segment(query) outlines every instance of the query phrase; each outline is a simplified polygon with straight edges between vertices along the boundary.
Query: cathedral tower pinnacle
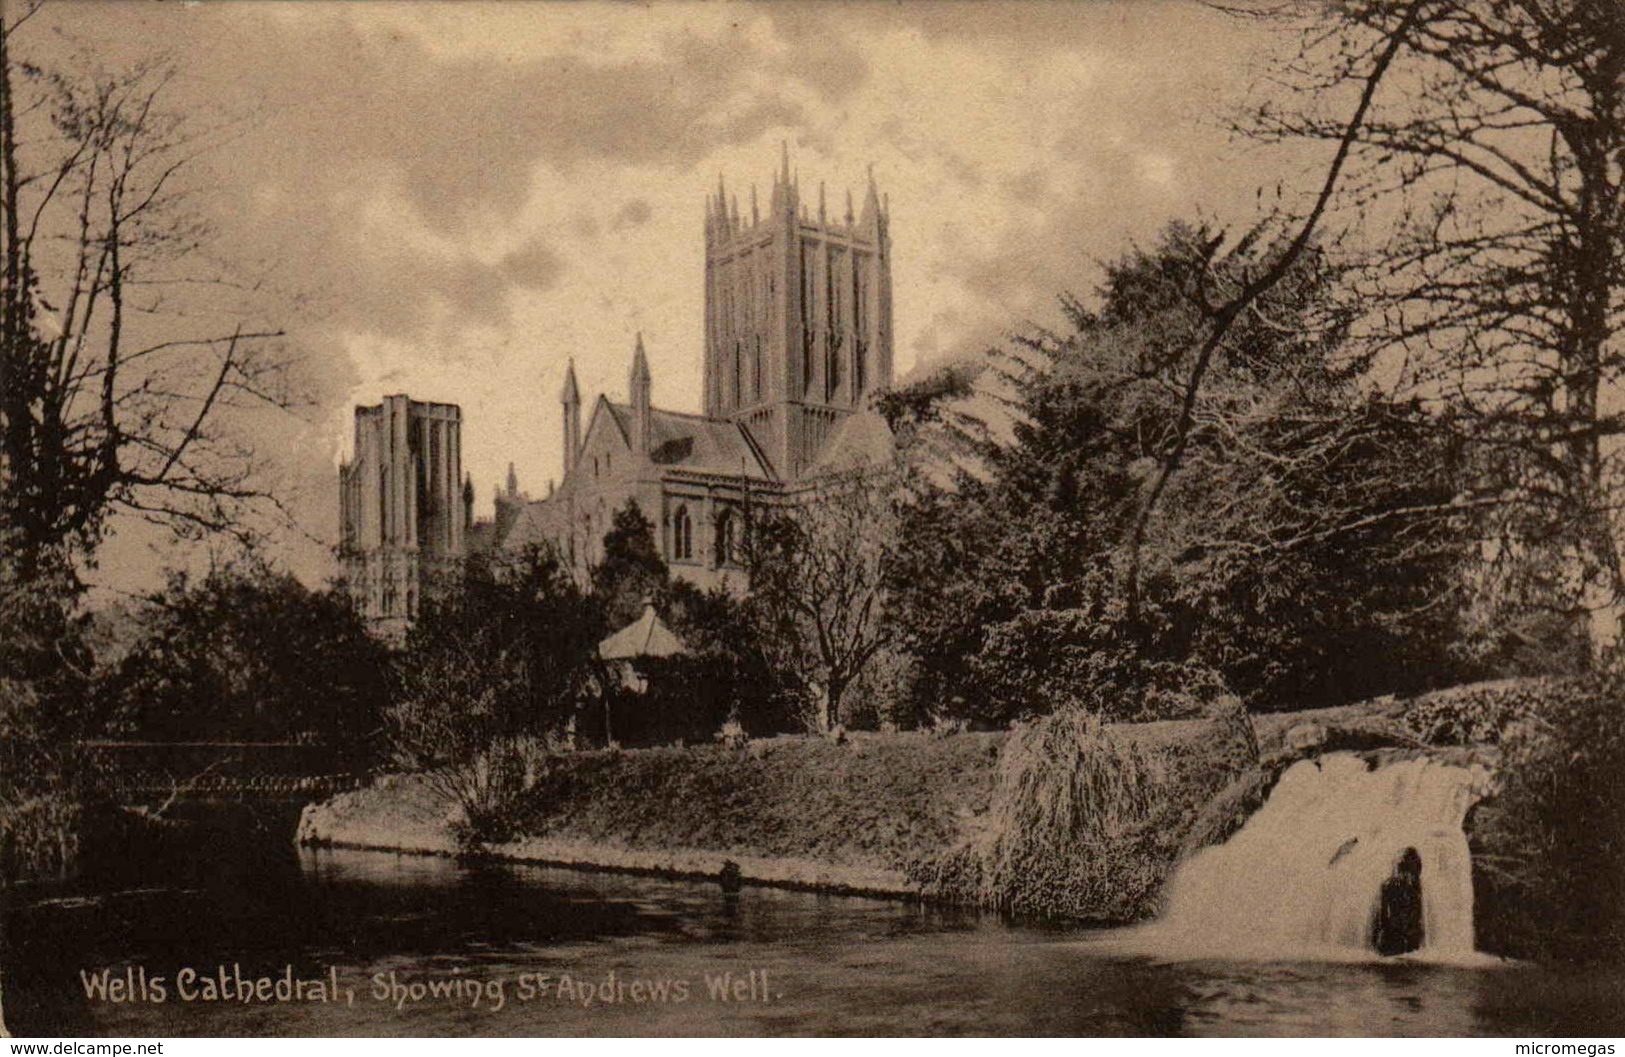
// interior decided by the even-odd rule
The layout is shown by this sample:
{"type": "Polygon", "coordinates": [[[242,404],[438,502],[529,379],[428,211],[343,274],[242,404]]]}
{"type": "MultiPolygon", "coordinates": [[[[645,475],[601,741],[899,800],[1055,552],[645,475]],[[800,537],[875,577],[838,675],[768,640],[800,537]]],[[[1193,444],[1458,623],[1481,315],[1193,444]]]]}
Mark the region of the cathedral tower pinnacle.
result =
{"type": "Polygon", "coordinates": [[[848,190],[844,215],[830,211],[825,186],[820,181],[816,214],[807,215],[784,142],[765,217],[754,206],[745,218],[727,205],[722,177],[706,216],[704,407],[706,416],[739,420],[760,443],[780,475],[793,480],[816,461],[824,443],[848,415],[868,409],[871,394],[890,386],[892,378],[890,245],[885,213],[870,169],[861,213],[848,190]]]}

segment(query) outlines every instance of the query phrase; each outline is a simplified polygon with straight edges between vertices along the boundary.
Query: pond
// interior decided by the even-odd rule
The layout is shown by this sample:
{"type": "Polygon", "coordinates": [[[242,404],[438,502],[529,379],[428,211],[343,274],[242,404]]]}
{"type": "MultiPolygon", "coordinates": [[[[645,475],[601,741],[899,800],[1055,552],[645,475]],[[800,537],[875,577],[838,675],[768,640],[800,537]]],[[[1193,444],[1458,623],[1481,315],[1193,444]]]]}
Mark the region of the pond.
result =
{"type": "Polygon", "coordinates": [[[1034,927],[988,915],[888,901],[753,888],[727,895],[715,884],[345,850],[312,850],[220,883],[14,901],[5,911],[5,1007],[10,1030],[19,1035],[952,1035],[1618,1035],[1625,1031],[1625,973],[1560,971],[1521,966],[1464,968],[1391,960],[1344,964],[1212,960],[1184,962],[1131,953],[1118,941],[1121,931],[1034,927]]]}

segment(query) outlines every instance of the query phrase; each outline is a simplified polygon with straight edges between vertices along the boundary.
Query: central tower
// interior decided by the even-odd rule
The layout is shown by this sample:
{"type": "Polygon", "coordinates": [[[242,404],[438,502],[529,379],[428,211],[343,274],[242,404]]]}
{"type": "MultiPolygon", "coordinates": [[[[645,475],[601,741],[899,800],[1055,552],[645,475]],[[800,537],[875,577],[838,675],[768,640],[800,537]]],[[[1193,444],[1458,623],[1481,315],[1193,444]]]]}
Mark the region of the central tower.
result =
{"type": "Polygon", "coordinates": [[[707,196],[704,391],[704,414],[736,421],[748,428],[782,480],[796,481],[815,460],[844,418],[867,407],[869,395],[891,386],[893,364],[889,216],[870,175],[861,214],[855,215],[850,191],[840,217],[828,214],[823,186],[819,187],[816,216],[801,200],[798,180],[791,175],[786,145],[764,217],[752,187],[748,219],[720,182],[715,196],[707,196]]]}

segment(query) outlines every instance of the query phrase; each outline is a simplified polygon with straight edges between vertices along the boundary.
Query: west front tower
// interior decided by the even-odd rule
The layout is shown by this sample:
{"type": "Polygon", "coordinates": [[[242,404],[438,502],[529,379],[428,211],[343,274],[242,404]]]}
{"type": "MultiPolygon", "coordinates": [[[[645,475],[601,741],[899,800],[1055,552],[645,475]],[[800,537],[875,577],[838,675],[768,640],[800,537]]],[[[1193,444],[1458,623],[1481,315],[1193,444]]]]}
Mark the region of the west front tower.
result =
{"type": "Polygon", "coordinates": [[[363,615],[381,632],[398,635],[420,613],[423,589],[452,570],[463,554],[471,517],[472,485],[463,474],[461,460],[461,409],[455,404],[418,402],[405,395],[390,395],[377,405],[355,407],[353,455],[340,466],[341,554],[347,584],[363,615]]]}
{"type": "Polygon", "coordinates": [[[707,197],[704,390],[705,416],[736,421],[756,440],[782,481],[795,482],[816,462],[827,441],[850,414],[867,409],[870,395],[892,385],[892,341],[889,215],[870,174],[861,211],[855,211],[849,192],[841,209],[831,213],[821,184],[815,205],[802,201],[798,179],[791,175],[786,147],[764,211],[752,188],[748,217],[720,183],[715,195],[707,197]]]}

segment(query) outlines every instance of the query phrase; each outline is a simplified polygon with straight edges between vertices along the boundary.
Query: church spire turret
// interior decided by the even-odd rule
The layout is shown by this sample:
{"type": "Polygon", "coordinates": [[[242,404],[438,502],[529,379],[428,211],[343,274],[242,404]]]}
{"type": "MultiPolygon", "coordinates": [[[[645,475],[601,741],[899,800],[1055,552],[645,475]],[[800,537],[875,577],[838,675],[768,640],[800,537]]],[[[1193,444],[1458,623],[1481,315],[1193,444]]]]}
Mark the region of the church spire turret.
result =
{"type": "Polygon", "coordinates": [[[637,335],[629,382],[629,391],[632,414],[632,448],[639,456],[648,454],[651,429],[651,375],[640,330],[637,335]]]}
{"type": "Polygon", "coordinates": [[[560,397],[563,411],[564,474],[567,479],[574,467],[580,445],[580,397],[572,357],[568,363],[564,382],[560,397]]]}

